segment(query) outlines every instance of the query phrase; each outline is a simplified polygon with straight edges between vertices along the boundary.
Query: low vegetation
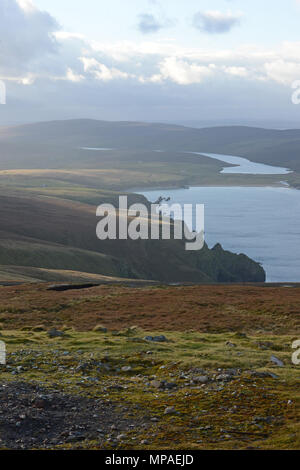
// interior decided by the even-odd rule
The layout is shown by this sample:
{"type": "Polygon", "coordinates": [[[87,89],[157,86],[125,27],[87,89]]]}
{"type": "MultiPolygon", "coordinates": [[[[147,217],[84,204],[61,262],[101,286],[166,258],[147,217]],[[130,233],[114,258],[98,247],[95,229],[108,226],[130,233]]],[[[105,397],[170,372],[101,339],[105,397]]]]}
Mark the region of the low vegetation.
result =
{"type": "Polygon", "coordinates": [[[1,448],[165,449],[299,449],[299,416],[300,394],[299,367],[291,363],[292,344],[300,330],[298,288],[241,286],[149,287],[134,288],[110,285],[62,292],[49,290],[46,284],[1,287],[1,339],[7,345],[7,365],[1,367],[0,401],[9,403],[1,415],[1,448]]]}

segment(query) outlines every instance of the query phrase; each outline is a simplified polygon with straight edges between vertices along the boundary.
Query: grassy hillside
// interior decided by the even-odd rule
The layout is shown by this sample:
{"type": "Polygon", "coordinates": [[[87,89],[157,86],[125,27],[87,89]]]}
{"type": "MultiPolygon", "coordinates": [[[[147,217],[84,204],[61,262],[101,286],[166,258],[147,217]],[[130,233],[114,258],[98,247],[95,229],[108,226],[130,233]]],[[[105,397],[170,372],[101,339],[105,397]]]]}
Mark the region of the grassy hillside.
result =
{"type": "Polygon", "coordinates": [[[87,283],[102,284],[111,284],[118,283],[124,285],[144,285],[142,284],[149,285],[155,284],[155,282],[140,280],[135,280],[118,277],[108,276],[84,272],[80,272],[79,270],[68,270],[50,269],[34,267],[6,265],[0,265],[0,283],[11,282],[15,283],[34,282],[45,282],[72,283],[83,284],[87,283]]]}
{"type": "MultiPolygon", "coordinates": [[[[265,281],[265,272],[257,263],[242,255],[235,255],[221,250],[210,250],[206,247],[198,253],[185,251],[184,240],[113,240],[99,241],[96,236],[96,224],[100,220],[96,218],[96,207],[92,205],[56,197],[48,197],[29,194],[0,196],[0,215],[3,229],[0,233],[0,265],[19,266],[64,270],[71,270],[117,277],[158,280],[169,282],[207,282],[222,281],[226,282],[243,281],[265,281]]],[[[145,199],[137,196],[137,201],[145,199]]]]}

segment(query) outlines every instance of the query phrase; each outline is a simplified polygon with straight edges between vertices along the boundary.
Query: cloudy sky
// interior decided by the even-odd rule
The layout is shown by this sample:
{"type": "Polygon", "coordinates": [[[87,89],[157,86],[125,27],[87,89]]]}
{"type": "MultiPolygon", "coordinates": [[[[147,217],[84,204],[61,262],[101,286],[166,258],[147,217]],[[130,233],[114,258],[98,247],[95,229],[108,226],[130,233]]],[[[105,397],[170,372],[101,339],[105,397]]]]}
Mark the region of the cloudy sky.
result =
{"type": "Polygon", "coordinates": [[[251,123],[261,125],[300,126],[300,105],[296,106],[291,100],[293,82],[300,79],[300,0],[153,0],[0,0],[0,78],[6,87],[6,105],[0,105],[0,125],[30,121],[75,118],[93,118],[113,120],[132,120],[165,121],[203,125],[251,123]]]}

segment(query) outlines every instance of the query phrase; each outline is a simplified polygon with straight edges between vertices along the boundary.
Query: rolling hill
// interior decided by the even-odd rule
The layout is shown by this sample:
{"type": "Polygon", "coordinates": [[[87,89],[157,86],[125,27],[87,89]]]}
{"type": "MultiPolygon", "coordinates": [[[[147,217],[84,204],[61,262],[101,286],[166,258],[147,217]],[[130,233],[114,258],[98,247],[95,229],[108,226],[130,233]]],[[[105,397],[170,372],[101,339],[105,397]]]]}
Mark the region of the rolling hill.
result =
{"type": "MultiPolygon", "coordinates": [[[[243,127],[228,127],[196,129],[173,125],[132,122],[111,122],[88,120],[70,120],[38,123],[0,129],[0,265],[10,278],[18,267],[18,275],[35,279],[56,280],[58,271],[78,273],[78,279],[90,274],[112,278],[157,280],[163,282],[214,282],[265,281],[265,273],[261,266],[243,255],[236,255],[224,251],[220,245],[210,250],[207,246],[198,253],[186,252],[182,241],[111,241],[101,242],[94,236],[97,220],[95,214],[96,206],[104,202],[116,204],[119,194],[132,193],[128,188],[143,187],[164,187],[200,184],[277,184],[279,178],[275,175],[241,175],[219,174],[224,163],[202,156],[188,155],[186,151],[199,151],[232,154],[246,157],[254,161],[291,168],[295,172],[284,177],[290,183],[300,186],[300,130],[282,131],[243,127]],[[48,274],[43,273],[35,271],[40,268],[49,270],[48,274]],[[84,147],[105,149],[101,151],[88,150],[84,147]],[[29,274],[28,269],[35,270],[29,274]]],[[[145,201],[141,196],[129,194],[129,203],[145,201]]]]}
{"type": "Polygon", "coordinates": [[[137,122],[111,122],[91,120],[69,120],[38,123],[6,128],[0,130],[1,167],[14,168],[17,162],[19,168],[31,168],[33,164],[38,168],[61,168],[71,162],[75,163],[79,161],[84,168],[95,165],[95,161],[110,160],[107,152],[102,155],[96,155],[81,148],[88,147],[110,148],[121,151],[117,158],[136,159],[136,153],[151,152],[151,161],[165,157],[161,155],[153,155],[152,150],[161,149],[171,152],[178,152],[193,151],[230,154],[248,158],[253,161],[287,167],[300,172],[300,130],[275,130],[237,126],[220,127],[197,129],[167,124],[156,124],[137,122]]]}
{"type": "MultiPolygon", "coordinates": [[[[186,252],[183,240],[98,240],[96,236],[96,206],[54,197],[31,196],[22,194],[22,196],[0,196],[0,216],[4,230],[0,230],[0,265],[74,271],[114,277],[155,280],[167,282],[209,282],[264,281],[266,276],[262,267],[244,255],[235,255],[225,251],[219,245],[211,250],[206,246],[199,252],[186,252]]],[[[22,274],[26,275],[26,269],[22,274]]]]}

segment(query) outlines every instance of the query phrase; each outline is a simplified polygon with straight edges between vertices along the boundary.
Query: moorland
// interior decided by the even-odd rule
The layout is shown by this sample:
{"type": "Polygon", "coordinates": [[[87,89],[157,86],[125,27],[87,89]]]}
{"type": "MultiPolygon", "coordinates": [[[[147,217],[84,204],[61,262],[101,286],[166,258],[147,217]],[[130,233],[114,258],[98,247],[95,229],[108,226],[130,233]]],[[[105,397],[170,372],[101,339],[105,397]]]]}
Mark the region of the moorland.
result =
{"type": "Polygon", "coordinates": [[[299,285],[267,285],[263,268],[245,256],[224,251],[221,245],[192,254],[187,253],[180,241],[99,242],[96,238],[96,206],[104,202],[117,203],[119,195],[127,193],[130,202],[148,202],[132,189],[139,187],[178,187],[189,185],[280,185],[280,176],[220,174],[223,164],[219,161],[184,153],[188,151],[216,152],[242,156],[254,161],[291,168],[293,172],[283,177],[290,185],[299,186],[299,168],[300,131],[276,131],[248,128],[190,129],[178,126],[140,123],[116,123],[82,120],[34,124],[0,129],[0,338],[7,346],[7,364],[0,369],[0,448],[8,449],[299,449],[299,366],[292,363],[292,343],[299,338],[299,285]],[[83,147],[99,147],[113,150],[91,151],[83,147]]]}

